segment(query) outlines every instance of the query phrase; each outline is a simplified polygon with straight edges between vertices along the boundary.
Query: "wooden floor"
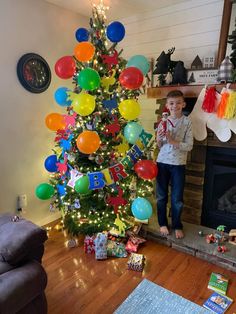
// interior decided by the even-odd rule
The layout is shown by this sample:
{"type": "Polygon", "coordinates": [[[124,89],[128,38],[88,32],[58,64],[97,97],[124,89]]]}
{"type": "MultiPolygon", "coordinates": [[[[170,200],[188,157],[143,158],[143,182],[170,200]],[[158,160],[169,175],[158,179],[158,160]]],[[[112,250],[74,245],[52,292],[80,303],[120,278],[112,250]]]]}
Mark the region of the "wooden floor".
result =
{"type": "Polygon", "coordinates": [[[141,247],[138,253],[144,254],[146,258],[146,264],[143,273],[127,270],[127,258],[112,258],[102,261],[96,261],[94,255],[84,254],[83,247],[71,248],[67,248],[66,243],[67,239],[63,231],[59,231],[52,229],[49,233],[49,238],[46,245],[43,263],[48,275],[48,283],[46,291],[48,303],[48,314],[99,313],[112,313],[125,299],[140,282],[144,277],[149,280],[200,305],[210,296],[211,292],[207,287],[208,280],[212,271],[221,273],[226,275],[230,278],[230,282],[227,295],[235,300],[234,301],[227,313],[236,313],[236,273],[227,270],[192,256],[177,251],[171,248],[149,241],[141,247]]]}

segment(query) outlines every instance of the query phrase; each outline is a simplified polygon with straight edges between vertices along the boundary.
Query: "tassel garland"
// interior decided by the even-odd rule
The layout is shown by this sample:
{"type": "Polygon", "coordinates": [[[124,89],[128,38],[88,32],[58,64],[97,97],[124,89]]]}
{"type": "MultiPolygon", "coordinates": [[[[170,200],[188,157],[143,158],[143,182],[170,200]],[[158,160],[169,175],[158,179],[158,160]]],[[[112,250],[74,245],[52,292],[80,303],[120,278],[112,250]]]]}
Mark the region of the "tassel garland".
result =
{"type": "Polygon", "coordinates": [[[211,87],[207,89],[206,92],[202,105],[203,112],[204,111],[209,113],[213,113],[215,111],[216,93],[215,87],[211,87]]]}
{"type": "Polygon", "coordinates": [[[222,97],[219,105],[217,109],[217,116],[222,119],[225,117],[225,113],[229,97],[229,92],[226,91],[221,94],[222,97]]]}
{"type": "Polygon", "coordinates": [[[225,111],[224,118],[226,119],[230,119],[234,118],[234,117],[236,113],[236,92],[231,92],[229,96],[225,111]]]}

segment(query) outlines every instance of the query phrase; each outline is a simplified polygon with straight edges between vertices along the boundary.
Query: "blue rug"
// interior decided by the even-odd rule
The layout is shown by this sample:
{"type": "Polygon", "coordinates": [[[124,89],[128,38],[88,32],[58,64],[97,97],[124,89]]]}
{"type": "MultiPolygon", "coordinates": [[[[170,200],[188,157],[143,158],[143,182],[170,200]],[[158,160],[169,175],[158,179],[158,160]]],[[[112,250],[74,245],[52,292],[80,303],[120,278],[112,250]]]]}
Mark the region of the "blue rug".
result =
{"type": "Polygon", "coordinates": [[[207,314],[211,313],[211,312],[200,306],[168,290],[161,287],[146,279],[144,279],[118,308],[113,314],[171,314],[207,314]]]}

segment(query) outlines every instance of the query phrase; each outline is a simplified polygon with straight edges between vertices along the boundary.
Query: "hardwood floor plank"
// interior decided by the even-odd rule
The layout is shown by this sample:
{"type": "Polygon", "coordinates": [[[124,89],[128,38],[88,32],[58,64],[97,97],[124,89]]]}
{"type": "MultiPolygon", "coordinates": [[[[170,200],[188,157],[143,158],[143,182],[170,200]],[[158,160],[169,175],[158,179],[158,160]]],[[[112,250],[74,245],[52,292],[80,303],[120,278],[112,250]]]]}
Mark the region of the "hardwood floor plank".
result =
{"type": "Polygon", "coordinates": [[[84,253],[83,247],[71,248],[66,247],[67,236],[64,232],[53,229],[49,232],[49,238],[45,246],[45,253],[43,259],[43,264],[48,275],[48,283],[46,291],[48,303],[48,314],[76,314],[80,313],[85,314],[97,313],[110,314],[117,308],[144,278],[149,280],[200,305],[210,296],[211,292],[207,287],[211,272],[219,272],[229,277],[230,281],[227,295],[235,301],[227,312],[228,314],[236,312],[236,273],[230,271],[202,260],[149,240],[139,249],[138,253],[144,254],[146,258],[146,264],[143,272],[138,272],[127,270],[127,262],[128,258],[112,258],[102,261],[96,261],[94,255],[84,253]]]}

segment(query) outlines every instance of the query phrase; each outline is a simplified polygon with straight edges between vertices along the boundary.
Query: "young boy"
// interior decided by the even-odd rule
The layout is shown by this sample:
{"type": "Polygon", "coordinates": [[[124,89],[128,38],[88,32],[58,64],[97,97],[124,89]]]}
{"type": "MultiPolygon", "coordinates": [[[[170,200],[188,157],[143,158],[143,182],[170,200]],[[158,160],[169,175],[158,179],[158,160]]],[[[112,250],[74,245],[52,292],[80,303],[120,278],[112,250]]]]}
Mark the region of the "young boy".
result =
{"type": "Polygon", "coordinates": [[[193,139],[191,122],[189,118],[182,113],[182,109],[186,106],[182,92],[178,90],[173,90],[167,94],[166,107],[170,113],[168,120],[161,123],[159,123],[157,131],[157,143],[160,149],[157,159],[158,170],[157,183],[157,204],[158,222],[160,226],[160,233],[165,236],[169,234],[167,215],[168,191],[169,183],[171,186],[171,203],[172,225],[172,229],[174,229],[176,238],[184,238],[183,227],[181,221],[181,214],[183,206],[183,197],[185,178],[185,167],[187,159],[187,152],[191,150],[193,146],[193,139]]]}

